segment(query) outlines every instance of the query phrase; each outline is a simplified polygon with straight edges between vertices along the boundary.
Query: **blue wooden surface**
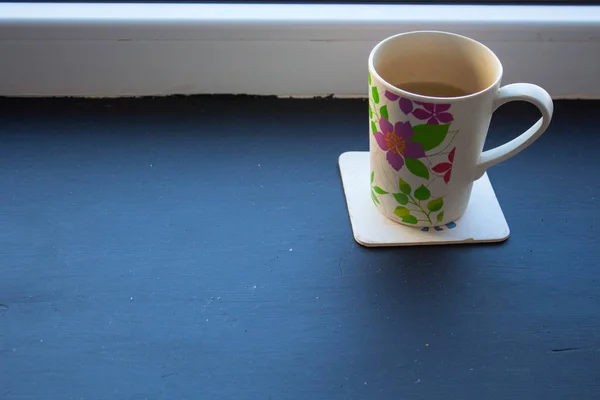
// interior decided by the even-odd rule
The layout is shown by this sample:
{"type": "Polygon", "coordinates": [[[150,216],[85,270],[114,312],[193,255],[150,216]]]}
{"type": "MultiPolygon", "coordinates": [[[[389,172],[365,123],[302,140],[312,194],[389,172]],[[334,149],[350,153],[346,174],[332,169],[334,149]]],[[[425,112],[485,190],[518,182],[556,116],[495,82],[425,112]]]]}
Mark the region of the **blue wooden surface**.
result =
{"type": "MultiPolygon", "coordinates": [[[[488,171],[511,229],[511,238],[503,244],[437,247],[366,249],[353,241],[336,161],[343,151],[367,149],[367,102],[360,100],[294,100],[201,97],[128,100],[0,100],[0,399],[489,399],[600,399],[600,246],[598,201],[600,164],[597,102],[557,102],[552,128],[526,152],[488,171]]],[[[531,107],[516,103],[502,108],[494,119],[487,147],[502,143],[528,127],[538,117],[531,107]]]]}

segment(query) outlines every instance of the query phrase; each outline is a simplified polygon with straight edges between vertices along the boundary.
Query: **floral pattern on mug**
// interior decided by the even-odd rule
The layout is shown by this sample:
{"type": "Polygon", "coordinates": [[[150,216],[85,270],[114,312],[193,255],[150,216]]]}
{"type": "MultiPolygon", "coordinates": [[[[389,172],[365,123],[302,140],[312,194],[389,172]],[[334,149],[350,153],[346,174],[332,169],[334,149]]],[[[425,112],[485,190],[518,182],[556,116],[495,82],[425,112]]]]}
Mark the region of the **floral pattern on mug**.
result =
{"type": "Polygon", "coordinates": [[[444,197],[434,193],[436,186],[431,184],[439,178],[446,184],[450,183],[456,148],[451,146],[458,131],[449,129],[454,118],[451,111],[451,104],[437,103],[429,103],[414,101],[386,90],[383,95],[389,101],[386,105],[381,103],[377,87],[372,85],[369,98],[369,113],[372,133],[378,148],[385,152],[386,161],[394,172],[409,170],[401,174],[409,173],[417,178],[414,186],[399,177],[397,187],[382,187],[374,185],[374,170],[371,174],[371,196],[376,208],[381,206],[380,197],[393,196],[396,204],[393,214],[406,224],[420,224],[425,223],[434,228],[444,219],[444,197]],[[390,116],[390,102],[397,103],[399,109],[405,117],[395,121],[390,116]]]}
{"type": "Polygon", "coordinates": [[[395,101],[399,99],[399,106],[402,112],[407,115],[410,114],[413,110],[413,102],[409,99],[400,96],[386,90],[385,94],[386,98],[387,98],[392,101],[395,101]]]}
{"type": "Polygon", "coordinates": [[[386,118],[381,117],[379,121],[380,130],[374,134],[376,140],[380,148],[387,152],[386,158],[390,165],[398,172],[405,164],[404,157],[414,159],[424,157],[425,153],[421,144],[408,141],[415,135],[410,122],[398,122],[393,126],[386,118]]]}
{"type": "Polygon", "coordinates": [[[385,96],[388,100],[393,101],[399,100],[398,102],[400,110],[406,115],[411,114],[420,120],[428,120],[427,124],[451,123],[454,119],[452,114],[448,112],[451,106],[450,104],[427,103],[424,102],[414,101],[386,90],[385,92],[385,96]],[[422,107],[420,108],[415,108],[415,105],[422,107]]]}
{"type": "Polygon", "coordinates": [[[443,162],[436,165],[431,168],[436,173],[443,174],[443,179],[446,184],[448,184],[450,180],[451,176],[452,168],[454,160],[454,156],[456,148],[453,148],[447,157],[449,162],[443,162]]]}
{"type": "Polygon", "coordinates": [[[436,104],[430,103],[416,102],[414,103],[424,107],[415,109],[412,113],[414,116],[420,120],[424,120],[428,119],[427,124],[451,123],[454,119],[453,115],[447,111],[450,109],[451,105],[449,104],[436,104]]]}

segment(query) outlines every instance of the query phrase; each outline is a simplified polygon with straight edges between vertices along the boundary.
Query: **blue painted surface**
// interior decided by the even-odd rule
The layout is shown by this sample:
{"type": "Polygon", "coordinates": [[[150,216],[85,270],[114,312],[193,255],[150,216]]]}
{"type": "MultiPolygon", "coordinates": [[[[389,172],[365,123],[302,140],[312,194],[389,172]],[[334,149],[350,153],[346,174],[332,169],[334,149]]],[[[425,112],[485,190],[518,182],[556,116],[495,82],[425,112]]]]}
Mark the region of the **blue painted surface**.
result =
{"type": "MultiPolygon", "coordinates": [[[[354,242],[336,161],[342,151],[367,148],[366,100],[285,100],[244,97],[191,98],[122,100],[0,100],[0,400],[286,399],[429,399],[494,400],[519,399],[600,399],[600,295],[600,214],[597,207],[600,194],[597,119],[600,102],[558,102],[549,132],[521,154],[489,172],[514,236],[503,244],[384,248],[365,248],[354,242]],[[547,201],[568,195],[569,202],[547,201]]],[[[539,118],[536,109],[509,103],[495,114],[486,148],[503,144],[539,118]]]]}

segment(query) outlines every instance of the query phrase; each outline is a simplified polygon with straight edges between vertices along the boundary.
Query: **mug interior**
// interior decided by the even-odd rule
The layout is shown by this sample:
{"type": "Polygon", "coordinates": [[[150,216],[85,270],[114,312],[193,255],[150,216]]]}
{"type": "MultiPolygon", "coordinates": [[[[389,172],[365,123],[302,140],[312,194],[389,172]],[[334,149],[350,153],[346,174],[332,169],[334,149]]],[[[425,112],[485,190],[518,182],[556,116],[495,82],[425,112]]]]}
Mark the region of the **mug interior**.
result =
{"type": "Polygon", "coordinates": [[[463,36],[442,32],[434,32],[422,31],[396,35],[383,41],[373,49],[369,61],[371,69],[384,81],[397,88],[406,85],[413,85],[417,83],[433,83],[447,85],[460,89],[467,96],[486,90],[497,82],[502,74],[502,67],[500,62],[493,52],[481,43],[463,36]]]}

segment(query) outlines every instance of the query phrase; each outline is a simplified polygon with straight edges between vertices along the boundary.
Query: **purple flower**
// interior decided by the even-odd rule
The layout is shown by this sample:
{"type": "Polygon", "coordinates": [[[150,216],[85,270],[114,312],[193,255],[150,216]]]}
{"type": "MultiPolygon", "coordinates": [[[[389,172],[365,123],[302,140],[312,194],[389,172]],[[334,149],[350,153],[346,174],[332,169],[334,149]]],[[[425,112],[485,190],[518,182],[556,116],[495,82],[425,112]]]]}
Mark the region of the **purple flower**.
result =
{"type": "Polygon", "coordinates": [[[400,99],[399,104],[401,111],[405,114],[409,114],[413,109],[413,102],[409,99],[400,96],[386,90],[385,95],[390,101],[395,101],[399,99],[400,99]]]}
{"type": "Polygon", "coordinates": [[[453,116],[448,111],[452,105],[448,104],[435,104],[431,103],[414,102],[424,108],[419,108],[413,111],[413,115],[417,118],[421,120],[428,119],[428,124],[434,124],[436,125],[440,123],[449,123],[453,120],[453,116]]]}
{"type": "Polygon", "coordinates": [[[404,163],[404,157],[409,158],[417,158],[424,157],[425,153],[423,148],[420,144],[407,141],[412,138],[414,134],[410,122],[397,122],[394,127],[387,119],[382,117],[379,122],[380,132],[376,132],[374,135],[379,146],[382,150],[387,151],[386,158],[390,165],[397,171],[403,167],[404,163]]]}
{"type": "Polygon", "coordinates": [[[409,99],[402,97],[399,102],[400,109],[406,114],[408,115],[412,110],[413,112],[413,102],[409,99]]]}
{"type": "Polygon", "coordinates": [[[393,93],[387,90],[385,92],[385,97],[389,99],[391,101],[395,101],[399,99],[400,97],[400,96],[393,93]]]}

